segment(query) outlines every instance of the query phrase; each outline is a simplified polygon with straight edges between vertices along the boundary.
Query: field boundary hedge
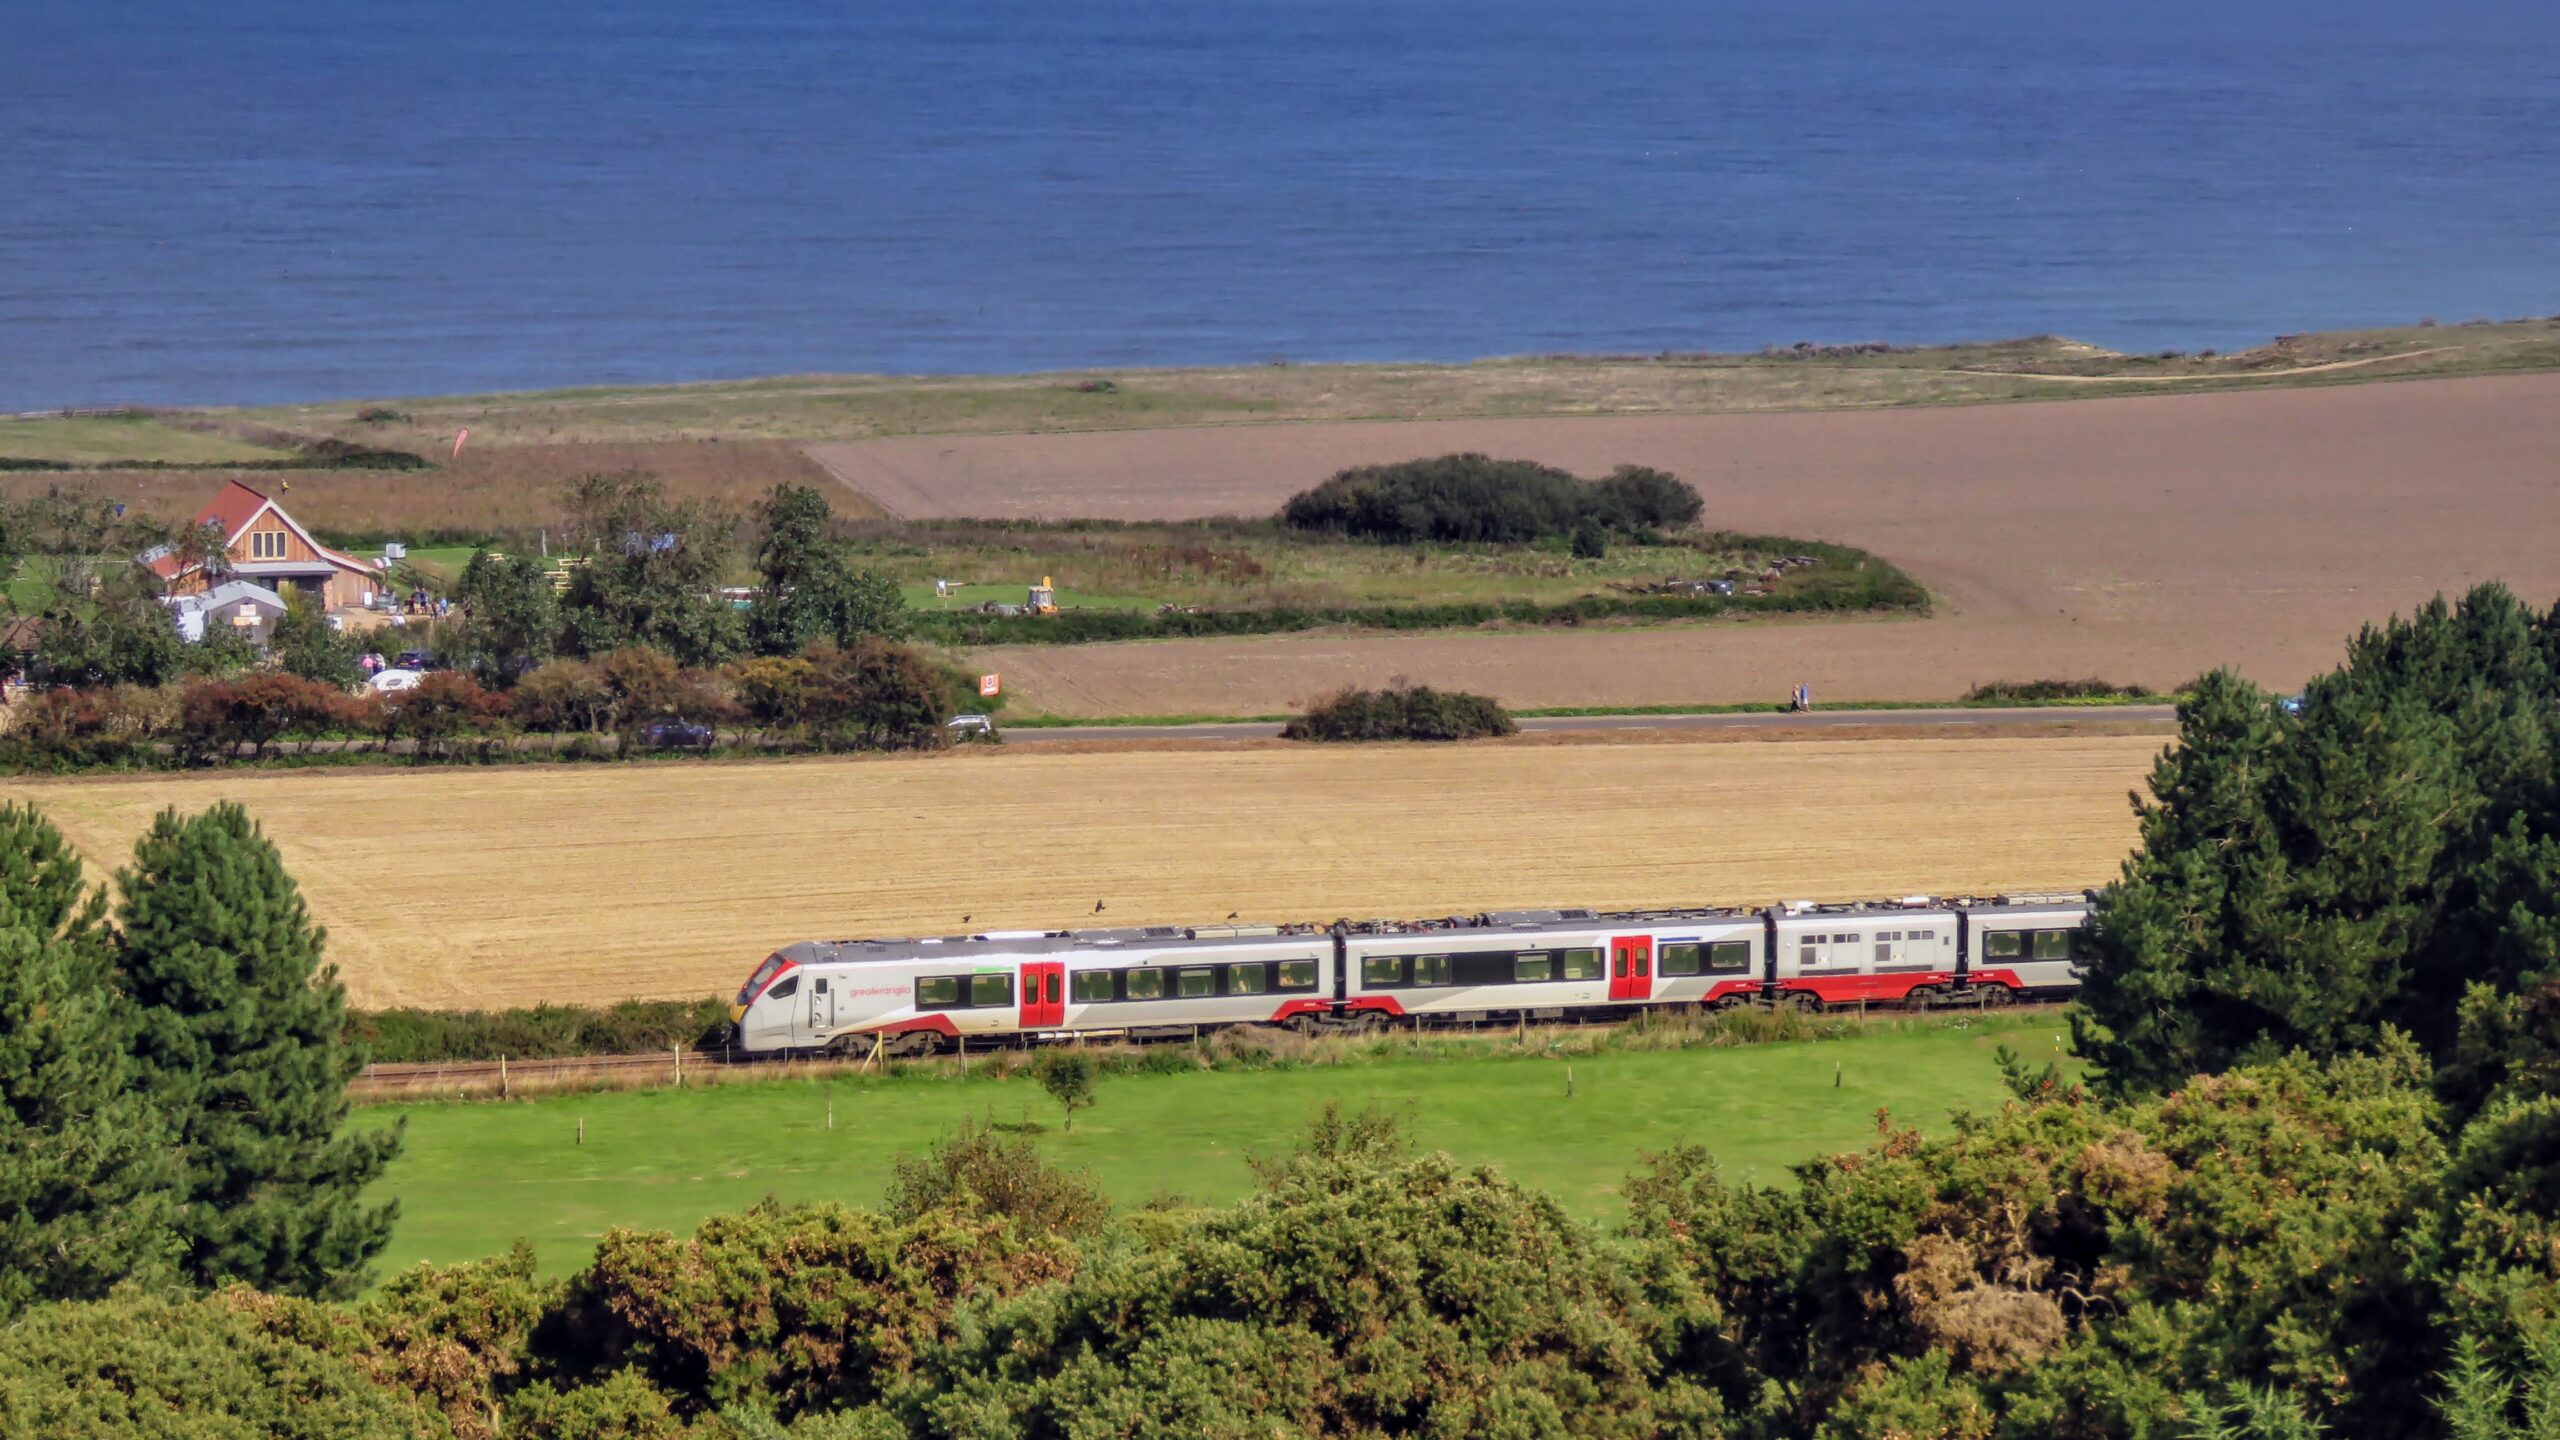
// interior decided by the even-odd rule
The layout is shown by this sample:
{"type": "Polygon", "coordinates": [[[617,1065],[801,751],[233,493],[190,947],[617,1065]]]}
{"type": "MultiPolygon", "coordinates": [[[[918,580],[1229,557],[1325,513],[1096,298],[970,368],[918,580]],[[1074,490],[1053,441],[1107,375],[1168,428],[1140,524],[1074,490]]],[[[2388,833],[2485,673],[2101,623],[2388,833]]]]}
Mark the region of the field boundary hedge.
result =
{"type": "Polygon", "coordinates": [[[1830,572],[1814,571],[1797,587],[1764,595],[1590,595],[1563,602],[1489,601],[1401,605],[1176,609],[1157,611],[1067,609],[1051,616],[919,611],[912,618],[913,635],[948,645],[1055,644],[1264,635],[1340,627],[1396,631],[1468,628],[1496,624],[1545,627],[1624,621],[1687,621],[1756,614],[1929,613],[1930,597],[1922,586],[1899,568],[1864,552],[1789,540],[1778,543],[1823,560],[1830,572]]]}

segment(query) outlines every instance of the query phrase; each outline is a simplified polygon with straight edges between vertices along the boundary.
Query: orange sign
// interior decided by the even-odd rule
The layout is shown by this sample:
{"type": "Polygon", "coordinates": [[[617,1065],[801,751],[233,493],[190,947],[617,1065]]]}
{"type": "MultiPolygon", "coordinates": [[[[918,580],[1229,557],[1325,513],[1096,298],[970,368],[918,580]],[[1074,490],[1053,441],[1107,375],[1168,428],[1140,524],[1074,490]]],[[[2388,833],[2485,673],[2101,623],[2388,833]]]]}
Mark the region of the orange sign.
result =
{"type": "Polygon", "coordinates": [[[983,697],[994,697],[1000,693],[1000,676],[996,674],[984,674],[979,677],[979,694],[983,697]]]}

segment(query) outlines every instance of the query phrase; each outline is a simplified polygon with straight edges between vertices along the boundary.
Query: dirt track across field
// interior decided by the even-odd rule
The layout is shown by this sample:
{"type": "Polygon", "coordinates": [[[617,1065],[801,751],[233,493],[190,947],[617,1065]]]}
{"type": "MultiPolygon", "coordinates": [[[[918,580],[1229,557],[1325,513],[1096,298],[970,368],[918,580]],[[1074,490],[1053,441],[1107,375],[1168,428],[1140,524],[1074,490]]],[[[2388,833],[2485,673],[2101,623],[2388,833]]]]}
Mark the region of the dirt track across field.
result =
{"type": "Polygon", "coordinates": [[[1445,747],[1310,747],[1263,741],[1188,749],[1064,746],[883,759],[243,773],[0,782],[0,797],[29,799],[60,824],[102,877],[127,859],[133,838],[159,809],[241,800],[282,848],[358,1004],[473,1007],[700,995],[729,990],[775,945],[802,938],[1091,925],[1441,914],[1542,904],[1718,903],[2074,887],[2108,880],[2135,837],[2126,798],[2162,745],[2161,736],[1743,740],[1658,732],[1639,745],[1576,735],[1445,747]]]}
{"type": "Polygon", "coordinates": [[[2528,375],[2349,387],[1889,411],[1246,426],[1097,434],[909,438],[812,447],[823,464],[900,514],[1139,517],[1264,511],[1343,466],[1469,449],[1545,460],[1591,475],[1623,462],[1664,466],[1699,484],[1712,525],[1856,543],[1904,565],[1940,596],[1939,614],[1921,621],[1782,623],[1530,634],[1336,635],[986,651],[981,658],[1029,708],[1080,715],[1272,713],[1341,684],[1405,677],[1490,692],[1520,706],[1770,700],[1800,681],[1831,700],[1944,700],[1986,680],[2086,677],[2167,687],[2220,663],[2282,688],[2332,664],[2357,626],[2484,579],[2505,579],[2538,604],[2560,594],[2560,375],[2528,375]]]}

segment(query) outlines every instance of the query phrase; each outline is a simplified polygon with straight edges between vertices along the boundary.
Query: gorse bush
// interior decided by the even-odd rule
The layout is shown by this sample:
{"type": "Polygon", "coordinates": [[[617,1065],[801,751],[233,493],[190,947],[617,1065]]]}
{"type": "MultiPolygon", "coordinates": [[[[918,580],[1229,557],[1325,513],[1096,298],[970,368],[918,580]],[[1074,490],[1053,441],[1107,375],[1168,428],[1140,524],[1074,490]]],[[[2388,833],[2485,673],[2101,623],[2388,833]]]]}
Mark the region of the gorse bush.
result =
{"type": "Polygon", "coordinates": [[[1377,690],[1345,689],[1318,701],[1282,728],[1283,739],[1331,741],[1421,740],[1440,741],[1491,737],[1515,734],[1518,727],[1499,703],[1489,698],[1460,692],[1447,692],[1416,684],[1401,683],[1377,690]]]}
{"type": "Polygon", "coordinates": [[[1289,528],[1388,543],[1434,541],[1515,544],[1571,535],[1584,525],[1621,534],[1682,529],[1696,522],[1704,505],[1694,489],[1663,471],[1624,465],[1605,479],[1587,483],[1555,467],[1470,453],[1346,470],[1288,500],[1279,516],[1289,528]]]}

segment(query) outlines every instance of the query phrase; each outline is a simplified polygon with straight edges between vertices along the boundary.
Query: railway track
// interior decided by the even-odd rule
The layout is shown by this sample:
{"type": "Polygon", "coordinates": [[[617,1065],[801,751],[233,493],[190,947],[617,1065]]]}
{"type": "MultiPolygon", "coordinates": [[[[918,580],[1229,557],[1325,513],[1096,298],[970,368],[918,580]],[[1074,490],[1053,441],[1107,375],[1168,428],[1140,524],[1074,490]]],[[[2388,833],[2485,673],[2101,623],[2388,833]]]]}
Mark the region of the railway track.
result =
{"type": "MultiPolygon", "coordinates": [[[[472,1061],[386,1063],[368,1066],[349,1084],[350,1097],[361,1100],[460,1095],[511,1095],[520,1087],[528,1092],[560,1090],[591,1080],[601,1088],[636,1088],[653,1083],[679,1087],[691,1077],[703,1078],[750,1069],[777,1075],[808,1075],[921,1064],[966,1065],[973,1056],[1016,1047],[993,1042],[981,1050],[955,1055],[880,1061],[864,1056],[755,1056],[727,1049],[674,1050],[637,1054],[472,1061]]],[[[1820,1018],[1857,1021],[1949,1015],[1950,1008],[1913,1009],[1882,1006],[1826,1010],[1820,1018]]],[[[2062,1013],[2068,1002],[2018,1004],[1980,1013],[2019,1016],[2062,1013]]],[[[1531,1027],[1542,1033],[1559,1034],[1591,1029],[1615,1029],[1628,1021],[1598,1021],[1531,1027]]],[[[1345,1033],[1315,1040],[1320,1046],[1374,1039],[1345,1033]]],[[[1193,1042],[1112,1040],[1105,1043],[1114,1048],[1193,1042]]],[[[1518,1027],[1487,1024],[1478,1033],[1511,1033],[1518,1027]]]]}

